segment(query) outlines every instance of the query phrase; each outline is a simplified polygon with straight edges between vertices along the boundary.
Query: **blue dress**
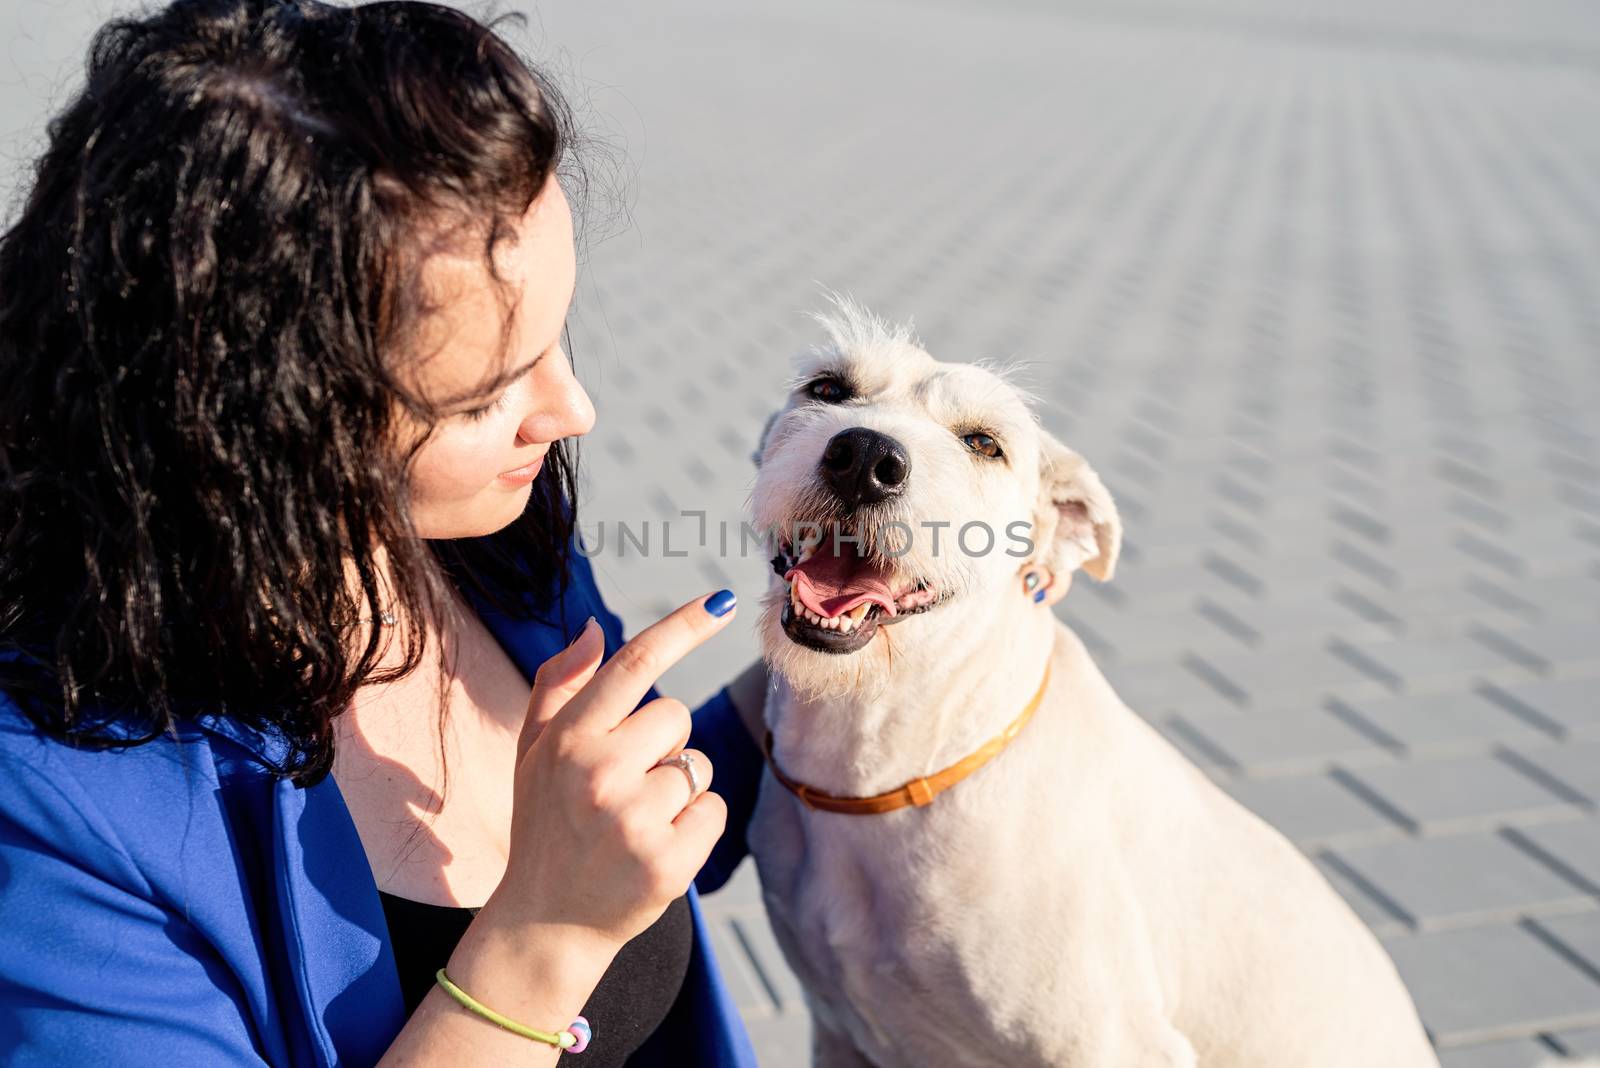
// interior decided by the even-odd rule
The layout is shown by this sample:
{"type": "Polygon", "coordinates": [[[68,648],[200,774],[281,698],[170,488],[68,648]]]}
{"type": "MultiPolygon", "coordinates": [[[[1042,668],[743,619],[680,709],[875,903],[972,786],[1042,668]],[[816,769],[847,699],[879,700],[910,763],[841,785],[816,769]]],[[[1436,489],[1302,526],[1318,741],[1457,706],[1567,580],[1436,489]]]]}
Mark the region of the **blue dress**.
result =
{"type": "MultiPolygon", "coordinates": [[[[204,716],[149,744],[110,750],[77,749],[38,734],[14,702],[0,692],[0,1063],[7,1065],[371,1065],[379,1059],[405,1023],[401,991],[378,891],[352,820],[332,775],[310,789],[270,777],[255,758],[282,755],[281,743],[220,716],[204,716]]],[[[667,1018],[628,1063],[642,1067],[753,1068],[757,1059],[717,967],[697,895],[720,888],[747,852],[745,831],[755,800],[763,760],[724,688],[694,712],[690,746],[708,753],[729,812],[727,829],[687,893],[694,926],[693,952],[683,988],[667,1018]]],[[[622,622],[604,605],[587,558],[573,553],[568,591],[546,623],[511,621],[470,592],[467,599],[530,682],[538,665],[565,646],[592,613],[605,631],[607,657],[623,643],[622,622]]]]}

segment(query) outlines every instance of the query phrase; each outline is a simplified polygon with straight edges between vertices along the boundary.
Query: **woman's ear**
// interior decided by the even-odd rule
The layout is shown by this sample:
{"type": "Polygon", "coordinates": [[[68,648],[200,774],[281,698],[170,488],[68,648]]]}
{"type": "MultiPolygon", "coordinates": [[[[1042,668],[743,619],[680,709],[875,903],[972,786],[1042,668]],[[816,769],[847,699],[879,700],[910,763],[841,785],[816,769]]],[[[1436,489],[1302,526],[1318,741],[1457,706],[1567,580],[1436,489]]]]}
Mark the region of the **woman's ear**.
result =
{"type": "Polygon", "coordinates": [[[1036,558],[1062,579],[1079,567],[1101,582],[1111,579],[1120,549],[1122,526],[1113,501],[1097,474],[1082,457],[1041,428],[1040,490],[1035,510],[1035,530],[1042,541],[1036,558]]]}

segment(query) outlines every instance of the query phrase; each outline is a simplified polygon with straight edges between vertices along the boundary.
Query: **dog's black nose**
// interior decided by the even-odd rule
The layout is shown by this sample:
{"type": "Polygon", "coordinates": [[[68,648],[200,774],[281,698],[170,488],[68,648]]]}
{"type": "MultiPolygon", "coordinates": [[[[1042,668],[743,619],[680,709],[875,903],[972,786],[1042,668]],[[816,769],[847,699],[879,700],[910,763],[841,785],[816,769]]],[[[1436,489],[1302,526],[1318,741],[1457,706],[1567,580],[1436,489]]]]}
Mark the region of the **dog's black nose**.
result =
{"type": "Polygon", "coordinates": [[[822,479],[849,509],[883,501],[903,491],[910,472],[910,458],[904,446],[892,437],[866,428],[856,427],[838,433],[829,441],[820,461],[822,479]]]}

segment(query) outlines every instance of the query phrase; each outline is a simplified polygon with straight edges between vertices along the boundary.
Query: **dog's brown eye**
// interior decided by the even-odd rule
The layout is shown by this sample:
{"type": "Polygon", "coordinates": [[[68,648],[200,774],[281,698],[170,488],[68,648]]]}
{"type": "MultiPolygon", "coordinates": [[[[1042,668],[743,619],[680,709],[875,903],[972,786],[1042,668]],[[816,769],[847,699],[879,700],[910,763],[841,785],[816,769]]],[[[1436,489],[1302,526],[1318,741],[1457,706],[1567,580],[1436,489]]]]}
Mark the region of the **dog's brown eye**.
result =
{"type": "Polygon", "coordinates": [[[809,396],[828,403],[835,403],[846,399],[848,392],[841,382],[832,378],[820,378],[808,384],[806,391],[809,396]]]}
{"type": "Polygon", "coordinates": [[[990,435],[979,432],[964,434],[961,440],[973,451],[988,458],[998,458],[1003,455],[1002,451],[998,443],[990,435]]]}

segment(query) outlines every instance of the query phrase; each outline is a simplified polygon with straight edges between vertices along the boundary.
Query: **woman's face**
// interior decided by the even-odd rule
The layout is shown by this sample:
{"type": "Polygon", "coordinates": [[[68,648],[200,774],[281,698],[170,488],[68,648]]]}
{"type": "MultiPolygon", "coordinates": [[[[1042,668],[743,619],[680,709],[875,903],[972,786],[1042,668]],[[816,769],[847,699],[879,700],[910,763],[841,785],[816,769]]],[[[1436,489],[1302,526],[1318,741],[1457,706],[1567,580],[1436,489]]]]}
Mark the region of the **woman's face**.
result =
{"type": "Polygon", "coordinates": [[[573,375],[560,336],[576,283],[572,215],[560,185],[552,177],[520,221],[517,240],[502,242],[495,254],[513,302],[509,347],[501,356],[500,335],[504,314],[478,242],[465,242],[466,249],[432,255],[423,267],[424,285],[439,308],[424,327],[416,349],[420,356],[412,370],[414,386],[439,403],[445,418],[413,459],[410,481],[413,520],[420,536],[429,539],[471,537],[492,533],[515,521],[528,503],[533,475],[552,441],[588,433],[596,416],[586,392],[573,375]],[[500,370],[517,375],[487,398],[473,399],[469,395],[500,370]]]}

